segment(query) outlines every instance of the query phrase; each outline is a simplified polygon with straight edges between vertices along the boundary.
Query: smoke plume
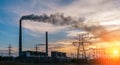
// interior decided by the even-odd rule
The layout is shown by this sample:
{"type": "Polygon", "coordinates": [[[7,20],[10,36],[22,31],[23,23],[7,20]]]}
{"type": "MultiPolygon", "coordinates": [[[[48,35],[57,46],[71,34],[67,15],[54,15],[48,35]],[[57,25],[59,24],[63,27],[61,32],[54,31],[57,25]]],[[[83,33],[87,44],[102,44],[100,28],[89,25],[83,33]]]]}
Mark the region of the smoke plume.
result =
{"type": "MultiPolygon", "coordinates": [[[[31,20],[35,21],[48,23],[56,25],[60,25],[60,26],[64,25],[62,26],[67,25],[73,25],[71,24],[77,25],[79,22],[73,19],[72,17],[68,16],[66,17],[62,14],[57,13],[55,14],[48,15],[44,14],[39,16],[37,15],[32,15],[34,14],[30,15],[23,16],[22,15],[21,20],[31,20]]],[[[85,21],[83,20],[81,19],[81,21],[85,21]]]]}
{"type": "Polygon", "coordinates": [[[23,16],[22,15],[21,20],[31,20],[35,21],[40,22],[48,23],[61,26],[67,26],[68,25],[69,26],[70,24],[71,28],[80,29],[82,29],[90,33],[91,33],[96,36],[101,38],[102,40],[106,40],[104,39],[107,38],[108,41],[110,39],[106,37],[105,38],[105,34],[108,33],[110,33],[102,26],[98,24],[100,23],[89,23],[91,22],[87,23],[84,23],[85,19],[84,17],[79,18],[77,19],[73,17],[69,16],[66,16],[66,18],[63,14],[55,13],[57,14],[52,14],[48,15],[44,14],[39,16],[37,15],[29,15],[23,16]]]}

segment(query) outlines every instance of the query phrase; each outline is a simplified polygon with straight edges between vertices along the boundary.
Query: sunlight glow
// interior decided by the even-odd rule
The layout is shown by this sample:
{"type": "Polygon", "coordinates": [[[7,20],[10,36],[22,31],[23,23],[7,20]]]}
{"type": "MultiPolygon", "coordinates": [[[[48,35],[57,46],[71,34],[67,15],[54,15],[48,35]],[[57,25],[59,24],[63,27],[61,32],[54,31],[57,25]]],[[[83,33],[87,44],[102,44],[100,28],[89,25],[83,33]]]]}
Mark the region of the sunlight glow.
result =
{"type": "Polygon", "coordinates": [[[111,57],[114,58],[119,58],[119,53],[120,55],[119,49],[112,49],[111,52],[111,57]]]}
{"type": "Polygon", "coordinates": [[[113,54],[115,55],[119,55],[119,51],[117,50],[113,50],[113,54]]]}

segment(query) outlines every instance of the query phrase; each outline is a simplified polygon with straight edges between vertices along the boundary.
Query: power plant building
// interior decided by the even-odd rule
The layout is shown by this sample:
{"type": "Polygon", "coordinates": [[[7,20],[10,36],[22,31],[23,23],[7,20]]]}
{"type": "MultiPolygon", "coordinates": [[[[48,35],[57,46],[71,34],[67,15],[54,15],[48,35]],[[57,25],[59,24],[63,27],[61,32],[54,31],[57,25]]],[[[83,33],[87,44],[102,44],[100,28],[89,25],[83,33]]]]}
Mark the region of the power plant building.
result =
{"type": "Polygon", "coordinates": [[[22,53],[22,57],[47,57],[47,54],[45,52],[41,52],[31,51],[23,51],[22,53]]]}
{"type": "Polygon", "coordinates": [[[56,58],[66,58],[67,56],[65,55],[67,54],[63,52],[53,51],[51,53],[51,57],[56,58]]]}

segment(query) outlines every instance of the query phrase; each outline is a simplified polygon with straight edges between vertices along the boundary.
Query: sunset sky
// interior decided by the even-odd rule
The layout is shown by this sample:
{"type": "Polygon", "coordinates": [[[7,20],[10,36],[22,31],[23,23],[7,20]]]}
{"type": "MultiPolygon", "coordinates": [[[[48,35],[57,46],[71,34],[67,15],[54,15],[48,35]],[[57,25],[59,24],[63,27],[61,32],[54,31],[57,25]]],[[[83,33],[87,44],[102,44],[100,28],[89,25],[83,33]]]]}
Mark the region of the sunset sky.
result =
{"type": "MultiPolygon", "coordinates": [[[[8,45],[11,44],[14,49],[17,50],[18,46],[18,26],[20,18],[25,15],[31,15],[29,14],[40,15],[45,14],[49,15],[51,14],[60,13],[64,14],[65,17],[70,16],[74,18],[74,19],[83,18],[86,25],[92,25],[100,27],[101,28],[96,28],[91,31],[88,31],[92,34],[91,35],[99,36],[102,42],[100,43],[105,43],[112,44],[115,42],[116,44],[120,43],[120,4],[120,0],[0,0],[0,50],[7,50],[8,45]]],[[[70,28],[67,26],[59,26],[48,23],[44,23],[40,22],[41,23],[35,22],[31,22],[31,20],[23,20],[23,49],[27,49],[33,50],[36,43],[37,44],[44,44],[45,42],[45,32],[48,31],[49,33],[49,43],[51,48],[53,48],[50,50],[57,50],[67,52],[71,49],[71,54],[75,49],[73,45],[72,47],[72,42],[74,42],[70,39],[74,37],[78,34],[86,30],[79,28],[76,29],[70,28]]],[[[43,46],[42,49],[43,51],[43,46]]]]}

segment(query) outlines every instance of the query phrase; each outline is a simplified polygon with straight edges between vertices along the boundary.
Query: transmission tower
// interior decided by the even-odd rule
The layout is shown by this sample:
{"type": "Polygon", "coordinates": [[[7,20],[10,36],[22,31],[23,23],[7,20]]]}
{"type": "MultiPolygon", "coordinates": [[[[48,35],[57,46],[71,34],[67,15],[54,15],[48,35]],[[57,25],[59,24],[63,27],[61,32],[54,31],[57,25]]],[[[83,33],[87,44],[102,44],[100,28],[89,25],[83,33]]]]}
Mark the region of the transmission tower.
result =
{"type": "Polygon", "coordinates": [[[8,49],[8,55],[11,56],[12,54],[12,48],[11,44],[9,44],[8,49]]]}
{"type": "Polygon", "coordinates": [[[76,46],[77,46],[77,59],[79,59],[80,51],[80,46],[82,49],[82,54],[83,56],[81,57],[87,60],[86,51],[85,47],[85,43],[91,43],[89,40],[95,37],[91,37],[90,38],[89,33],[80,33],[82,34],[78,34],[77,40],[79,40],[77,42],[73,42],[73,45],[76,46]]]}

